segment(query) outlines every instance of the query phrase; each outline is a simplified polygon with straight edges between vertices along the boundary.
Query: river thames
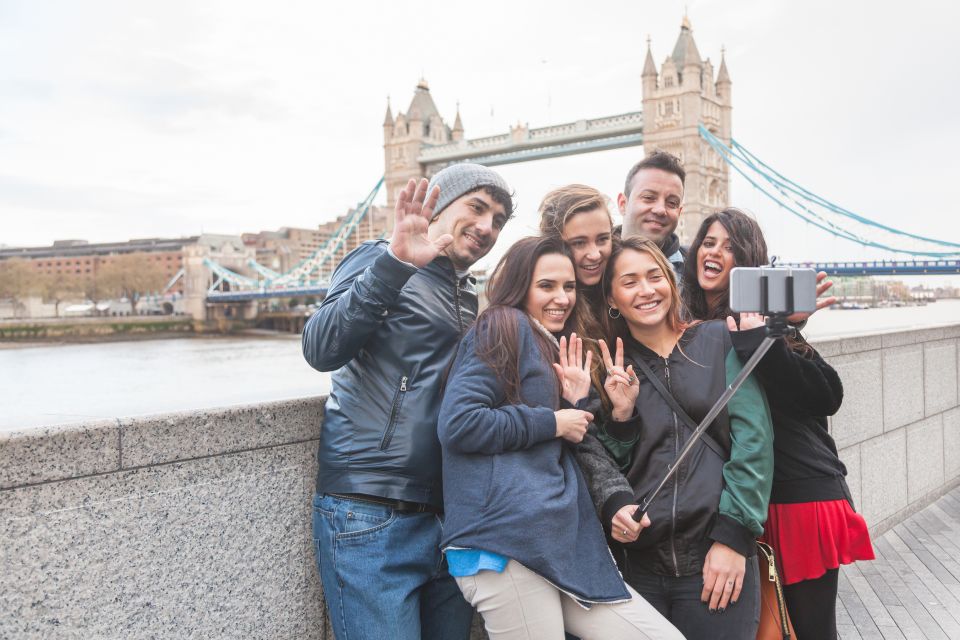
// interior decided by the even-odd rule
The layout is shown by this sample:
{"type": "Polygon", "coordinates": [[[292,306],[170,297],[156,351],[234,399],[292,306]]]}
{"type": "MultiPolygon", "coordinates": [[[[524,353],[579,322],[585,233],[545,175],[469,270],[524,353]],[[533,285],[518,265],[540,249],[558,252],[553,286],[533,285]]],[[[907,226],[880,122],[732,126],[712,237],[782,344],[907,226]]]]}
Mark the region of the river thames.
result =
{"type": "MultiPolygon", "coordinates": [[[[48,425],[320,395],[329,391],[329,374],[314,371],[302,359],[299,336],[280,335],[264,337],[181,338],[124,342],[11,347],[0,349],[0,387],[3,399],[0,420],[0,431],[48,425]]],[[[960,300],[942,300],[928,306],[861,310],[827,310],[814,315],[804,333],[813,340],[960,322],[960,300]]]]}

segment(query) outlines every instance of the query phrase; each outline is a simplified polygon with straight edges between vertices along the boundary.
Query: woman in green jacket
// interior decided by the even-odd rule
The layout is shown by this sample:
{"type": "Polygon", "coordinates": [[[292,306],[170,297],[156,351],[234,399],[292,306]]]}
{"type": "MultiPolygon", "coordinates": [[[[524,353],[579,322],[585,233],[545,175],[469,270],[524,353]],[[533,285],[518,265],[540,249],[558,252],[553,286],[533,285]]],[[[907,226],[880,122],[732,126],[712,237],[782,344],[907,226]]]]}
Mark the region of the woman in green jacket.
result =
{"type": "Polygon", "coordinates": [[[692,422],[699,422],[742,368],[724,322],[682,323],[679,294],[667,260],[652,241],[628,237],[612,252],[604,278],[608,338],[616,341],[615,356],[602,344],[607,374],[604,384],[605,418],[598,432],[581,447],[580,459],[603,522],[611,534],[613,551],[627,582],[689,638],[738,639],[754,637],[759,617],[759,589],[754,540],[763,530],[772,479],[772,429],[766,401],[758,384],[750,377],[710,427],[638,524],[632,517],[640,501],[657,486],[693,431],[642,371],[657,377],[692,422]]]}

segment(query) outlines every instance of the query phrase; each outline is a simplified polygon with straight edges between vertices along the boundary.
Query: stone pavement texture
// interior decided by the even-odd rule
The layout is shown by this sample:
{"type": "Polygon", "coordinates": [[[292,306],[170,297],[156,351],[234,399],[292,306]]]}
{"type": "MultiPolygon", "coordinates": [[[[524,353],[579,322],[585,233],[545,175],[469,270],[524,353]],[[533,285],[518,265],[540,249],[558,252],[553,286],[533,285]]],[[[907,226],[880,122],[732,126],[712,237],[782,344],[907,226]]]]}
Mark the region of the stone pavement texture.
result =
{"type": "Polygon", "coordinates": [[[960,639],[960,487],[956,487],[924,509],[896,525],[874,540],[877,560],[844,566],[839,579],[838,629],[841,640],[944,639],[960,639]]]}

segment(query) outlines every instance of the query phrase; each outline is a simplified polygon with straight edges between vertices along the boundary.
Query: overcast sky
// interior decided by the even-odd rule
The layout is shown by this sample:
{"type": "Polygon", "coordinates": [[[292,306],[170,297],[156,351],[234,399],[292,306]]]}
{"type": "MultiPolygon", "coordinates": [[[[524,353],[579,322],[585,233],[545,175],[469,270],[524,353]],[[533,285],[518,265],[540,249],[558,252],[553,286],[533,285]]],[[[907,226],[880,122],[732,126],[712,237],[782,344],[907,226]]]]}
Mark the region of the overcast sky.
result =
{"type": "MultiPolygon", "coordinates": [[[[422,73],[443,116],[452,124],[458,100],[467,138],[501,133],[520,120],[534,127],[641,109],[641,70],[649,34],[658,66],[672,50],[686,5],[699,51],[718,66],[722,45],[733,83],[733,136],[781,172],[832,201],[890,226],[960,242],[956,201],[960,148],[960,46],[956,37],[960,4],[915,1],[887,11],[874,2],[688,0],[684,2],[269,2],[0,0],[0,245],[43,245],[64,237],[104,241],[205,232],[236,233],[290,226],[312,227],[341,214],[367,194],[383,172],[382,121],[388,94],[395,112],[406,109],[422,73]]],[[[548,189],[574,181],[591,184],[615,198],[627,169],[642,153],[637,148],[501,167],[518,194],[520,215],[504,235],[508,240],[534,231],[537,202],[548,189]]],[[[756,213],[774,251],[788,258],[860,259],[883,256],[812,230],[735,179],[731,201],[756,213]]]]}

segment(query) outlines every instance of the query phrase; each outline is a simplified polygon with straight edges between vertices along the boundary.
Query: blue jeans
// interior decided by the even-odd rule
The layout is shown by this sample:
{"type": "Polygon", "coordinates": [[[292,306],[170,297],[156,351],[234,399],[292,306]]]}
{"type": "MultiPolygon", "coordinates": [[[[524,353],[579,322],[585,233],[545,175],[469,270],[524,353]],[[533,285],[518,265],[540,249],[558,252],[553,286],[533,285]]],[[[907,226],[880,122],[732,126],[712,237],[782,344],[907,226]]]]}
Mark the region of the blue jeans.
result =
{"type": "Polygon", "coordinates": [[[688,640],[739,640],[756,637],[760,612],[760,596],[757,557],[748,558],[741,594],[737,602],[728,606],[724,612],[711,614],[707,605],[701,602],[700,598],[703,587],[702,575],[678,577],[656,575],[645,571],[639,567],[625,567],[623,573],[625,581],[664,616],[673,623],[688,640]]]}
{"type": "Polygon", "coordinates": [[[428,513],[401,514],[386,506],[325,495],[315,495],[313,502],[313,533],[321,579],[332,627],[337,640],[419,640],[423,638],[443,640],[468,640],[473,613],[447,569],[440,549],[441,521],[436,515],[428,513]]]}

